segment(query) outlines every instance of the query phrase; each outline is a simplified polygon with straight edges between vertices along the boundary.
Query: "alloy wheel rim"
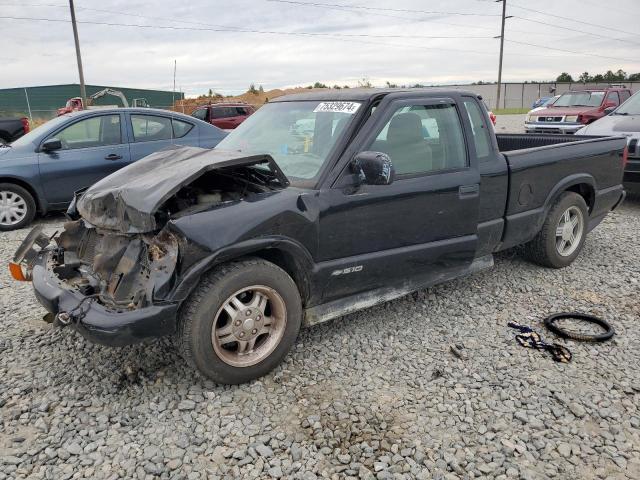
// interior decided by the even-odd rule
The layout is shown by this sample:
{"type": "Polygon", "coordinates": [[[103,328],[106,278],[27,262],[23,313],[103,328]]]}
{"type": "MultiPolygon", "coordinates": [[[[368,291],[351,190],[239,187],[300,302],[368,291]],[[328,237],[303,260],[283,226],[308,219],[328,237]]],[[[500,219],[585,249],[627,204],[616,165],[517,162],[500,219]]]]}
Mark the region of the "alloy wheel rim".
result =
{"type": "Polygon", "coordinates": [[[573,254],[580,244],[584,229],[584,219],[581,210],[575,206],[571,206],[563,213],[559,220],[556,230],[556,247],[558,254],[565,257],[573,254]]]}
{"type": "Polygon", "coordinates": [[[284,301],[277,291],[264,285],[254,285],[239,290],[225,300],[215,316],[211,334],[212,344],[215,352],[220,359],[229,365],[236,367],[246,367],[254,365],[262,361],[272,354],[280,342],[284,334],[287,319],[286,308],[284,301]]]}
{"type": "Polygon", "coordinates": [[[25,199],[17,193],[12,191],[0,191],[0,225],[11,226],[18,224],[27,216],[27,204],[25,199]]]}

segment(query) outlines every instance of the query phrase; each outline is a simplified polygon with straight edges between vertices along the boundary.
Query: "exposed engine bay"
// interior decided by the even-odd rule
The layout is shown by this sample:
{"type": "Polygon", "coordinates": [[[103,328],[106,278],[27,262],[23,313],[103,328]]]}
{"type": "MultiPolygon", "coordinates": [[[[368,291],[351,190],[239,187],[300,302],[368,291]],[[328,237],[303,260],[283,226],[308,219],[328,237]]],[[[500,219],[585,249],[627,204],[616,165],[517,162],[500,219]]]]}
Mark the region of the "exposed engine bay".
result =
{"type": "Polygon", "coordinates": [[[157,234],[139,234],[129,235],[100,231],[81,220],[65,223],[63,232],[56,238],[57,248],[53,249],[50,258],[51,266],[58,279],[69,288],[76,289],[85,296],[92,296],[105,306],[117,309],[133,309],[145,307],[169,289],[178,258],[178,239],[165,228],[157,234]]]}
{"type": "Polygon", "coordinates": [[[177,218],[213,208],[220,205],[240,200],[253,193],[262,193],[274,190],[269,185],[270,180],[265,173],[264,175],[252,168],[239,167],[230,172],[220,171],[211,171],[179,190],[156,211],[156,225],[164,225],[169,218],[177,218]]]}

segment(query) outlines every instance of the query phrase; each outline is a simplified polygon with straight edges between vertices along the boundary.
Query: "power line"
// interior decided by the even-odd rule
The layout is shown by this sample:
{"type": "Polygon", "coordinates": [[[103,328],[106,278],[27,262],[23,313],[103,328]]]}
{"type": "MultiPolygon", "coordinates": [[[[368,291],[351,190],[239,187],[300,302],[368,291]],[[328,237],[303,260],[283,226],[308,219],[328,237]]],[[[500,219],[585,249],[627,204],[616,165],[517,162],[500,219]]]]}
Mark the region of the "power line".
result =
{"type": "MultiPolygon", "coordinates": [[[[324,7],[319,4],[312,5],[301,2],[300,6],[307,6],[352,13],[364,13],[368,15],[378,16],[409,21],[415,21],[415,18],[401,16],[369,11],[358,11],[354,10],[349,6],[340,7],[328,6],[324,7]]],[[[127,16],[150,20],[158,20],[170,22],[234,29],[234,27],[172,18],[143,15],[127,12],[127,16]]],[[[479,25],[474,25],[446,22],[430,18],[421,20],[439,24],[459,27],[467,29],[477,29],[495,31],[495,27],[490,27],[479,25]]],[[[27,7],[35,7],[39,8],[43,7],[60,8],[66,9],[67,5],[40,3],[23,3],[19,4],[7,3],[0,3],[0,6],[27,7]]],[[[76,10],[82,10],[116,15],[120,15],[124,12],[86,7],[76,6],[76,10]]],[[[553,34],[543,33],[525,30],[516,30],[510,29],[511,32],[533,35],[549,35],[560,36],[561,34],[553,34]]],[[[487,0],[491,3],[495,0],[487,0]]]]}
{"type": "MultiPolygon", "coordinates": [[[[427,39],[492,39],[492,36],[446,36],[410,35],[385,35],[363,34],[334,33],[318,32],[305,32],[275,31],[251,29],[246,29],[237,27],[215,26],[208,28],[200,28],[165,25],[152,25],[134,24],[110,22],[88,21],[79,21],[76,23],[110,26],[120,26],[153,29],[187,30],[198,31],[209,31],[233,33],[247,33],[277,35],[317,37],[358,38],[427,39]]],[[[71,21],[64,19],[57,19],[37,17],[0,16],[2,19],[25,20],[68,23],[71,21]]]]}
{"type": "MultiPolygon", "coordinates": [[[[369,41],[360,39],[336,37],[337,34],[325,34],[305,32],[260,31],[256,30],[225,29],[211,28],[203,28],[157,25],[148,25],[90,21],[79,21],[76,23],[105,26],[124,27],[128,27],[146,29],[161,29],[176,30],[199,31],[212,31],[224,33],[241,33],[268,34],[292,36],[300,36],[308,38],[319,36],[333,40],[337,40],[343,42],[357,43],[387,47],[414,48],[423,51],[429,50],[446,51],[469,54],[494,55],[493,53],[484,51],[454,49],[438,47],[439,48],[426,48],[422,45],[399,44],[395,43],[369,41]]],[[[0,16],[0,19],[6,19],[36,21],[52,22],[59,23],[69,23],[69,20],[61,19],[30,17],[0,16]]],[[[533,56],[545,56],[543,55],[530,55],[533,56]]]]}
{"type": "Polygon", "coordinates": [[[631,62],[635,62],[636,60],[618,57],[607,56],[594,53],[579,52],[575,51],[552,47],[545,46],[524,42],[513,40],[505,39],[505,42],[529,46],[562,52],[576,54],[580,55],[597,57],[601,58],[626,61],[631,62]]]}
{"type": "Polygon", "coordinates": [[[613,28],[605,25],[597,24],[559,15],[547,12],[537,10],[515,4],[511,4],[511,7],[544,15],[547,17],[553,17],[562,19],[581,24],[613,31],[617,33],[625,33],[634,36],[639,36],[638,32],[631,32],[622,30],[618,28],[613,28]]]}
{"type": "Polygon", "coordinates": [[[362,10],[383,11],[401,13],[417,13],[426,14],[445,15],[468,16],[498,17],[501,15],[495,14],[467,13],[465,12],[454,12],[434,11],[410,9],[388,8],[338,4],[306,2],[291,0],[266,0],[272,2],[308,6],[337,7],[342,8],[346,7],[348,8],[362,10]]]}
{"type": "MultiPolygon", "coordinates": [[[[348,34],[308,32],[267,31],[263,30],[243,29],[232,27],[216,28],[171,26],[167,25],[150,25],[110,22],[86,21],[77,21],[77,23],[94,25],[148,29],[159,29],[197,31],[212,31],[224,33],[245,33],[310,37],[320,37],[349,42],[406,48],[417,48],[423,50],[449,51],[461,53],[472,53],[492,56],[496,53],[464,49],[453,49],[440,47],[428,49],[421,45],[398,44],[366,41],[355,37],[369,37],[378,38],[377,36],[361,34],[348,34]]],[[[579,55],[592,56],[609,59],[629,61],[636,61],[630,59],[566,50],[512,40],[504,40],[514,43],[546,49],[579,55]]],[[[70,23],[71,20],[33,17],[0,16],[1,19],[63,23],[70,23]]],[[[558,55],[524,54],[518,54],[524,56],[529,56],[553,58],[558,58],[558,55]]],[[[422,38],[408,36],[405,38],[422,38]]]]}
{"type": "Polygon", "coordinates": [[[617,41],[625,43],[630,43],[640,45],[640,42],[603,35],[583,30],[580,30],[569,27],[562,26],[550,23],[519,16],[511,16],[514,18],[528,22],[539,24],[569,31],[576,32],[581,34],[605,39],[617,41]]]}
{"type": "MultiPolygon", "coordinates": [[[[130,13],[126,15],[143,19],[158,20],[188,24],[214,26],[206,23],[189,21],[174,18],[158,17],[130,13]]],[[[466,29],[471,28],[485,30],[494,30],[494,27],[489,27],[477,25],[470,25],[447,22],[432,19],[428,19],[429,22],[452,26],[461,27],[466,29]]],[[[66,8],[67,5],[36,3],[38,4],[28,3],[15,4],[7,3],[0,3],[3,6],[26,7],[43,7],[66,8]]],[[[359,13],[365,13],[369,15],[398,19],[408,21],[415,21],[415,18],[411,18],[402,16],[385,13],[373,12],[356,12],[359,13]]],[[[83,10],[118,15],[122,15],[122,12],[86,7],[76,7],[77,10],[83,10]]],[[[355,11],[346,6],[344,7],[326,7],[329,9],[346,12],[354,13],[355,11]]],[[[534,32],[521,32],[526,33],[537,34],[534,32]]]]}

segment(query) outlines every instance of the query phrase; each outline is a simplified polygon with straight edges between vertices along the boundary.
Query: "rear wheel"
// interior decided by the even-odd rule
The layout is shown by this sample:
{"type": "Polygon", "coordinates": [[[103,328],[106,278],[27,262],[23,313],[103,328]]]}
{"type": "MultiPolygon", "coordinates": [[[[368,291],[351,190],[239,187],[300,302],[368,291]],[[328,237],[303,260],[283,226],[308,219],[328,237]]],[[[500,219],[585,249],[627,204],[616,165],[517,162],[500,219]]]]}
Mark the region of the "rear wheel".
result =
{"type": "Polygon", "coordinates": [[[588,213],[586,203],[583,197],[573,192],[564,192],[556,201],[550,210],[540,231],[533,240],[525,245],[525,251],[528,258],[541,265],[553,268],[562,268],[571,264],[579,254],[583,246],[587,231],[588,213]]]}
{"type": "Polygon", "coordinates": [[[302,310],[300,295],[294,282],[286,272],[272,263],[259,259],[251,259],[224,265],[207,274],[186,302],[181,311],[179,322],[179,342],[183,356],[205,376],[218,383],[229,384],[243,383],[265,375],[282,361],[295,341],[301,324],[302,310]]]}
{"type": "Polygon", "coordinates": [[[30,224],[35,216],[36,210],[36,204],[31,194],[25,189],[18,185],[10,183],[0,183],[0,231],[7,231],[22,228],[30,224]]]}

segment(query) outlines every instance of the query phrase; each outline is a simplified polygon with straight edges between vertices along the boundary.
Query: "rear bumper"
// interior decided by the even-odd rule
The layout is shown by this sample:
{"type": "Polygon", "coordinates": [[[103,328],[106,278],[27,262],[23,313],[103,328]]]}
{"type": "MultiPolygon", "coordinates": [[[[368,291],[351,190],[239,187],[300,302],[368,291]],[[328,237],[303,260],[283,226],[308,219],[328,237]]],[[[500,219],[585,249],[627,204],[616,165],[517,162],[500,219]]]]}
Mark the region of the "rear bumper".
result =
{"type": "Polygon", "coordinates": [[[175,333],[178,303],[169,303],[132,310],[116,310],[108,308],[65,284],[56,275],[51,268],[48,251],[43,251],[38,257],[33,267],[33,286],[37,300],[50,312],[55,315],[60,313],[73,311],[77,314],[70,325],[90,341],[109,346],[122,346],[137,343],[150,338],[155,338],[175,333]]]}
{"type": "Polygon", "coordinates": [[[640,184],[640,158],[635,157],[629,158],[624,174],[624,178],[623,180],[625,184],[640,184]]]}
{"type": "Polygon", "coordinates": [[[580,123],[552,122],[548,123],[537,122],[525,123],[525,129],[527,133],[545,133],[568,134],[573,134],[585,126],[584,124],[580,123]]]}

